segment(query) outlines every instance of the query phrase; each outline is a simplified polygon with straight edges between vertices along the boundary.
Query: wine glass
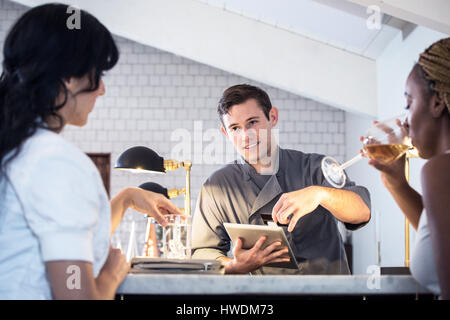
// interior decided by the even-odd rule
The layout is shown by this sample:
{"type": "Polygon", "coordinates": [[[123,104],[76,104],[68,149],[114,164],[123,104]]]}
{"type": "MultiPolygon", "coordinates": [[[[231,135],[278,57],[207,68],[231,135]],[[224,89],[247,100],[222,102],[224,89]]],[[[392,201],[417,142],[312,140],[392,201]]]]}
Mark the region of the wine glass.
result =
{"type": "Polygon", "coordinates": [[[410,138],[404,124],[404,120],[406,120],[406,115],[402,115],[380,122],[375,122],[368,130],[363,138],[363,152],[354,157],[341,165],[337,160],[329,156],[323,157],[321,165],[322,171],[327,181],[333,186],[337,188],[341,188],[345,185],[346,177],[344,170],[348,167],[361,160],[363,156],[376,160],[383,164],[388,164],[398,159],[409,150],[413,149],[410,138]]]}

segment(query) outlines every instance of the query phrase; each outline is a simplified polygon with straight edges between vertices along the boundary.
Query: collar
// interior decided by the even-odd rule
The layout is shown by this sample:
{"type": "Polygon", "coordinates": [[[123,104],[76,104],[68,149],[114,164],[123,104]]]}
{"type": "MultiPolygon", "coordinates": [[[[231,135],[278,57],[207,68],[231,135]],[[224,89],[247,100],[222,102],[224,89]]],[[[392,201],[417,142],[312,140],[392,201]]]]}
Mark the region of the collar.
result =
{"type": "MultiPolygon", "coordinates": [[[[255,168],[251,165],[240,155],[236,161],[240,166],[241,167],[244,174],[244,177],[246,181],[250,180],[252,175],[253,176],[258,175],[255,168]]],[[[274,158],[276,162],[274,168],[275,168],[275,172],[270,175],[276,175],[277,177],[281,175],[283,166],[283,156],[284,150],[277,145],[274,158]]]]}
{"type": "Polygon", "coordinates": [[[279,183],[276,175],[272,175],[267,182],[264,187],[258,194],[253,204],[250,212],[250,216],[254,214],[263,207],[269,203],[274,199],[283,193],[283,191],[279,183]]]}

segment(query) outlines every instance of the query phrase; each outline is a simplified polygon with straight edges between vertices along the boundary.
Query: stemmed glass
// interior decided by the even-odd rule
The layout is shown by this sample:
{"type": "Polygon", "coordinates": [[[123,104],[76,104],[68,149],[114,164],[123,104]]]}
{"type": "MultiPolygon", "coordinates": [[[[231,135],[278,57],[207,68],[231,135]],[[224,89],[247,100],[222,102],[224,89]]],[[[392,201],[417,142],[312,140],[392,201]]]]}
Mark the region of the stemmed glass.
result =
{"type": "Polygon", "coordinates": [[[337,188],[341,188],[345,185],[346,181],[345,169],[365,157],[376,160],[383,164],[388,164],[398,159],[409,150],[413,149],[410,138],[404,124],[404,120],[406,120],[406,114],[380,122],[375,122],[366,133],[362,140],[363,144],[363,151],[345,163],[341,164],[336,160],[329,156],[323,157],[321,165],[322,171],[327,181],[333,186],[337,188]]]}

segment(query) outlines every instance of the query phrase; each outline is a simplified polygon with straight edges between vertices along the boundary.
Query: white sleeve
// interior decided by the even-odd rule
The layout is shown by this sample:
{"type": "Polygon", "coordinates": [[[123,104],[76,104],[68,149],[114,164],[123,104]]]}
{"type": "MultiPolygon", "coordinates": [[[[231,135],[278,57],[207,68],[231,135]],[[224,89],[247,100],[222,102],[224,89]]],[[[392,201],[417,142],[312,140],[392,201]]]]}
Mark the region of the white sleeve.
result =
{"type": "Polygon", "coordinates": [[[98,220],[101,203],[95,178],[90,167],[86,165],[86,159],[81,158],[82,154],[75,154],[71,152],[65,153],[60,151],[46,152],[37,159],[30,168],[27,168],[26,187],[23,196],[25,207],[25,216],[31,229],[38,239],[40,246],[43,261],[68,260],[76,260],[93,262],[93,232],[98,220]]]}

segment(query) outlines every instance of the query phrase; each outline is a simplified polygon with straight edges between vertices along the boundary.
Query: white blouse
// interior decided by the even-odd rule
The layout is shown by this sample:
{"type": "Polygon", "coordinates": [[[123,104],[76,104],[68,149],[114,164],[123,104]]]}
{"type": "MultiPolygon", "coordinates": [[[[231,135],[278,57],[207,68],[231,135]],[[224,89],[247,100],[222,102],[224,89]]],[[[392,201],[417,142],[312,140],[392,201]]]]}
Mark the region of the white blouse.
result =
{"type": "Polygon", "coordinates": [[[411,273],[418,283],[425,287],[436,295],[440,295],[440,290],[435,263],[434,260],[432,247],[429,229],[427,223],[427,215],[424,209],[420,217],[415,242],[415,247],[411,258],[410,269],[411,273]]]}
{"type": "MultiPolygon", "coordinates": [[[[430,231],[428,227],[427,216],[426,210],[424,209],[420,217],[416,235],[415,246],[410,265],[410,269],[413,276],[419,283],[437,295],[440,295],[441,292],[438,279],[436,266],[434,259],[432,245],[430,235],[430,231]]],[[[450,154],[450,149],[445,152],[450,154]]]]}
{"type": "Polygon", "coordinates": [[[98,275],[109,253],[109,239],[111,224],[111,210],[109,200],[98,171],[91,159],[76,147],[57,134],[45,129],[39,129],[34,135],[26,140],[19,155],[8,164],[7,171],[8,179],[0,177],[0,299],[51,299],[52,295],[45,267],[45,261],[68,260],[92,262],[93,266],[94,276],[98,275]]]}

